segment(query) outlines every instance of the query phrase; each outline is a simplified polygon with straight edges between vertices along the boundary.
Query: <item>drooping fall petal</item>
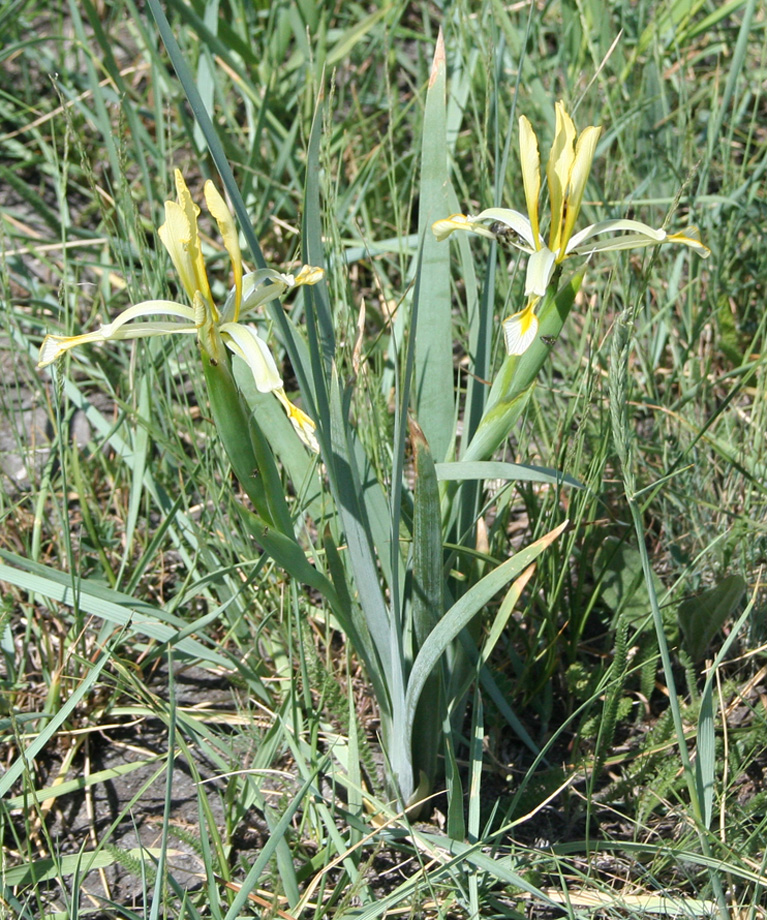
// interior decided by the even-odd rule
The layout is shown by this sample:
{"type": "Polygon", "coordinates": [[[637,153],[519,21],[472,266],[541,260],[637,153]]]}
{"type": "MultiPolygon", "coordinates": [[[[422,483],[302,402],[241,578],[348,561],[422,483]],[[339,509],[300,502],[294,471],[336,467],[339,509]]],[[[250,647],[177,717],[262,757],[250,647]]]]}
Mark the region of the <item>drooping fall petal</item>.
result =
{"type": "Polygon", "coordinates": [[[534,340],[538,329],[538,319],[534,312],[540,298],[534,297],[528,304],[525,309],[506,318],[502,325],[507,354],[512,355],[521,355],[527,350],[534,340]]]}

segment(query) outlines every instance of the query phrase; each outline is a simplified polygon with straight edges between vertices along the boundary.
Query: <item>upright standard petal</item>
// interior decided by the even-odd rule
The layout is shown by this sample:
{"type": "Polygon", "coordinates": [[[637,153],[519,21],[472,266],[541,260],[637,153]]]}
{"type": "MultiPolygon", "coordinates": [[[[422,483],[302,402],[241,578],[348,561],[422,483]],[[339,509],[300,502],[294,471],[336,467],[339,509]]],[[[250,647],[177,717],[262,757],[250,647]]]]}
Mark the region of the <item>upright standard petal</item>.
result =
{"type": "Polygon", "coordinates": [[[563,228],[568,187],[575,154],[575,144],[576,132],[574,124],[560,100],[556,105],[556,129],[547,166],[547,177],[550,195],[551,213],[551,222],[549,240],[549,247],[558,257],[562,241],[563,228]]]}
{"type": "Polygon", "coordinates": [[[172,261],[180,280],[182,286],[190,302],[193,302],[195,290],[197,290],[197,281],[196,272],[189,253],[189,243],[192,233],[186,213],[176,202],[165,201],[165,221],[158,229],[158,234],[172,261]]]}
{"type": "Polygon", "coordinates": [[[189,228],[189,236],[186,245],[189,260],[195,276],[195,290],[199,290],[207,300],[216,315],[216,309],[212,299],[199,237],[197,222],[200,210],[193,200],[180,170],[176,169],[174,173],[178,204],[186,216],[189,228]]]}
{"type": "Polygon", "coordinates": [[[204,194],[209,211],[216,221],[224,243],[225,248],[230,258],[234,276],[234,296],[232,305],[231,316],[221,317],[226,321],[238,321],[242,297],[243,271],[241,249],[239,243],[238,232],[232,215],[225,201],[211,181],[207,180],[204,187],[204,194]]]}
{"type": "Polygon", "coordinates": [[[520,159],[527,210],[533,238],[536,242],[535,248],[541,248],[537,242],[540,238],[538,208],[541,181],[540,176],[540,158],[537,137],[528,119],[523,114],[519,119],[519,137],[520,159]]]}
{"type": "Polygon", "coordinates": [[[567,205],[561,242],[560,261],[564,256],[564,250],[571,235],[580,211],[583,197],[601,132],[601,127],[589,126],[583,130],[578,138],[575,150],[575,155],[570,175],[566,201],[567,205]]]}

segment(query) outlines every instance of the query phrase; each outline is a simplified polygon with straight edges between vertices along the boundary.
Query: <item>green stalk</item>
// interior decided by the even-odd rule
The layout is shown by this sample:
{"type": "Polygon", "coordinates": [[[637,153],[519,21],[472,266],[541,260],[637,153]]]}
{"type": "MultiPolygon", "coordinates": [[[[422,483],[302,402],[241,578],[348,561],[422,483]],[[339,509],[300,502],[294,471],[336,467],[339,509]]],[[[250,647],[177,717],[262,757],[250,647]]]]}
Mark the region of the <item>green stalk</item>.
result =
{"type": "Polygon", "coordinates": [[[506,438],[523,411],[537,376],[549,357],[553,340],[557,339],[571,310],[583,278],[582,270],[556,293],[556,276],[549,288],[539,312],[539,330],[536,339],[521,356],[512,355],[506,358],[493,383],[485,412],[474,436],[460,458],[465,461],[490,459],[506,438]]]}
{"type": "Polygon", "coordinates": [[[235,383],[228,356],[215,363],[203,351],[202,360],[212,416],[235,475],[261,518],[271,526],[276,528],[286,535],[293,536],[293,527],[279,472],[265,438],[235,383]]]}

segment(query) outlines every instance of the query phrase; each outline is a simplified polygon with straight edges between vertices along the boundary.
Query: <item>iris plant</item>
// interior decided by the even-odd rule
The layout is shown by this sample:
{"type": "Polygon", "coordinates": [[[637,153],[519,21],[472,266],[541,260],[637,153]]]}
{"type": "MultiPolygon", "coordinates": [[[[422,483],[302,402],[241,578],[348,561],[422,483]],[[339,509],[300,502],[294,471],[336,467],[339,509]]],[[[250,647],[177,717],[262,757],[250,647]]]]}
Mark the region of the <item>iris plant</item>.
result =
{"type": "Polygon", "coordinates": [[[240,315],[252,311],[296,286],[316,283],[323,275],[323,269],[304,266],[296,276],[265,268],[244,274],[236,224],[225,201],[210,180],[205,183],[204,194],[208,209],[216,221],[232,265],[234,285],[220,308],[212,295],[203,256],[197,222],[200,209],[194,202],[180,171],[175,170],[177,201],[165,201],[165,222],[157,231],[171,258],[190,305],[166,300],[148,300],[129,307],[112,321],[91,332],[74,336],[47,335],[41,345],[38,366],[43,367],[53,362],[66,351],[88,343],[178,334],[195,335],[214,366],[224,357],[226,348],[243,360],[249,367],[258,390],[263,393],[272,392],[281,403],[301,440],[313,450],[317,449],[314,422],[286,396],[281,378],[271,351],[254,326],[240,323],[240,315]],[[183,321],[134,321],[154,315],[163,315],[183,321]]]}
{"type": "Polygon", "coordinates": [[[586,127],[579,135],[563,104],[556,104],[556,130],[546,169],[551,210],[548,243],[541,233],[538,208],[541,187],[540,160],[537,137],[528,119],[524,115],[519,118],[521,168],[528,215],[506,208],[488,208],[473,217],[458,213],[433,223],[433,232],[438,240],[443,240],[456,230],[467,230],[491,239],[502,238],[529,255],[525,283],[526,307],[502,321],[508,355],[522,355],[534,341],[538,328],[536,309],[566,259],[576,256],[587,257],[596,252],[653,246],[665,243],[682,243],[706,258],[711,251],[700,241],[697,228],[691,227],[684,231],[672,234],[632,219],[615,219],[598,222],[574,232],[601,129],[596,126],[586,127]]]}

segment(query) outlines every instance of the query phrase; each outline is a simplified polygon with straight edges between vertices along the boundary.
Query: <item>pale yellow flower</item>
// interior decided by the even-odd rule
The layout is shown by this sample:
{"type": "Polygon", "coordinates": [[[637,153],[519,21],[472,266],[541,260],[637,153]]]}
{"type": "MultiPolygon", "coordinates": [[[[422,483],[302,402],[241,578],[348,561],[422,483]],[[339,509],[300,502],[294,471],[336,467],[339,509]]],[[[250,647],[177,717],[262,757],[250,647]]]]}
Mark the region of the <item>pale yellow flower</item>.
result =
{"type": "Polygon", "coordinates": [[[316,284],[324,274],[321,268],[306,266],[295,276],[270,269],[261,269],[245,274],[236,226],[229,208],[211,181],[205,182],[204,193],[208,209],[216,221],[232,266],[234,285],[221,307],[217,305],[212,295],[201,247],[197,221],[200,210],[194,202],[180,171],[175,170],[177,201],[165,201],[165,222],[158,228],[158,234],[170,256],[190,305],[164,300],[150,300],[129,307],[112,321],[91,332],[74,336],[49,335],[44,338],[39,355],[38,368],[53,362],[65,352],[82,344],[175,334],[194,335],[213,363],[225,357],[224,347],[247,363],[259,392],[272,392],[281,403],[301,440],[314,451],[318,450],[314,422],[287,398],[280,375],[271,351],[254,326],[239,322],[240,315],[253,310],[296,286],[316,284]],[[134,321],[140,318],[158,315],[174,317],[184,322],[134,321]]]}
{"type": "Polygon", "coordinates": [[[529,255],[525,281],[526,307],[502,321],[507,354],[523,354],[534,340],[538,329],[536,309],[547,290],[558,267],[572,256],[590,257],[593,253],[676,243],[687,245],[705,259],[711,252],[700,240],[697,228],[691,227],[684,231],[672,234],[635,220],[619,219],[598,222],[573,233],[602,127],[588,126],[579,135],[562,102],[556,104],[556,129],[546,169],[551,211],[548,241],[541,234],[539,216],[541,182],[538,140],[528,119],[524,115],[519,118],[520,159],[527,214],[504,208],[488,208],[473,217],[457,213],[434,223],[432,228],[437,240],[443,240],[456,230],[467,230],[489,238],[502,238],[529,255]],[[604,234],[611,234],[607,239],[594,239],[604,234]]]}

